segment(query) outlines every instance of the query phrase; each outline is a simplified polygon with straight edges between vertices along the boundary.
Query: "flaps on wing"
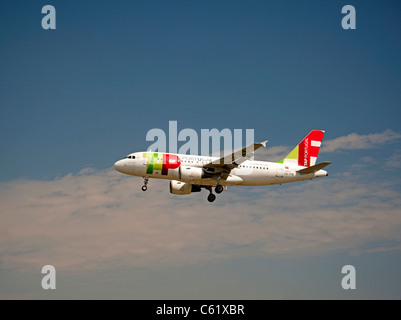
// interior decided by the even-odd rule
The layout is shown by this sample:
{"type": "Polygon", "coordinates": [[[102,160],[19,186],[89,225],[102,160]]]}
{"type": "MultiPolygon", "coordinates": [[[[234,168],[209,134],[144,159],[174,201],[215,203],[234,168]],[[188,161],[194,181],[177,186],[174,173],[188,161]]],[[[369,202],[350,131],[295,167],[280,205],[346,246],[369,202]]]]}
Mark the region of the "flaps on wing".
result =
{"type": "Polygon", "coordinates": [[[302,169],[297,171],[298,172],[302,174],[307,174],[316,172],[322,169],[332,163],[330,162],[323,162],[318,164],[317,164],[313,166],[302,169]]]}
{"type": "Polygon", "coordinates": [[[267,140],[260,143],[255,143],[246,147],[236,151],[228,155],[222,157],[212,162],[205,165],[204,167],[223,167],[230,170],[238,166],[245,161],[250,159],[253,155],[254,151],[255,151],[261,147],[266,146],[267,140]]]}

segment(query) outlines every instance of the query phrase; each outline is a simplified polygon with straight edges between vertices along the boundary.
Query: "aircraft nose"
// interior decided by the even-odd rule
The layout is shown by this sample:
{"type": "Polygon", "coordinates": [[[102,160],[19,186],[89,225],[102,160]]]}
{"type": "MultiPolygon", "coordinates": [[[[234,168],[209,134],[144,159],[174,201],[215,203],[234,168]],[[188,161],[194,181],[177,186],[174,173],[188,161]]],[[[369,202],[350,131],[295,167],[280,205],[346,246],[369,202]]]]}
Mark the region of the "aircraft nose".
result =
{"type": "Polygon", "coordinates": [[[122,172],[124,166],[123,161],[124,160],[120,160],[116,162],[115,162],[114,166],[113,166],[116,171],[122,172]]]}

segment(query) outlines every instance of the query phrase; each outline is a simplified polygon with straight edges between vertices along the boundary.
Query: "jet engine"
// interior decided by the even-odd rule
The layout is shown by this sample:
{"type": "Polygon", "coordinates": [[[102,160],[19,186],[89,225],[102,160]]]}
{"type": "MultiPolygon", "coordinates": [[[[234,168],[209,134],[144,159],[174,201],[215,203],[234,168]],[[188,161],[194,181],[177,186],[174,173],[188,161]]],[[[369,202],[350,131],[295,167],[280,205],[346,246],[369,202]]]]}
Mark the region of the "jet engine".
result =
{"type": "Polygon", "coordinates": [[[192,192],[199,192],[201,191],[201,187],[196,185],[191,185],[191,184],[175,180],[171,180],[170,183],[170,193],[180,195],[186,195],[191,193],[192,192]]]}
{"type": "Polygon", "coordinates": [[[179,179],[183,181],[187,181],[189,182],[195,180],[199,180],[205,177],[205,173],[202,168],[197,167],[185,166],[180,166],[179,171],[179,179]]]}

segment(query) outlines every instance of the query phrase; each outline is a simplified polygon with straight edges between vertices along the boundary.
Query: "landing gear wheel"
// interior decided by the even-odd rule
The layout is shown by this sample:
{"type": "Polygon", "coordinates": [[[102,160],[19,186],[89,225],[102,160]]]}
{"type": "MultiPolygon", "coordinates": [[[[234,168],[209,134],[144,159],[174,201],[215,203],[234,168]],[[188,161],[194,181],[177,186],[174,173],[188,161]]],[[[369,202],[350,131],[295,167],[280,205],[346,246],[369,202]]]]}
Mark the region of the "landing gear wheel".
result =
{"type": "Polygon", "coordinates": [[[218,194],[220,194],[224,189],[222,185],[217,185],[215,188],[215,192],[218,194]]]}
{"type": "Polygon", "coordinates": [[[208,201],[210,202],[214,202],[216,199],[216,194],[215,196],[212,192],[207,198],[208,201]]]}
{"type": "Polygon", "coordinates": [[[144,185],[142,187],[142,191],[146,191],[147,190],[147,186],[149,179],[148,177],[144,177],[144,185]]]}

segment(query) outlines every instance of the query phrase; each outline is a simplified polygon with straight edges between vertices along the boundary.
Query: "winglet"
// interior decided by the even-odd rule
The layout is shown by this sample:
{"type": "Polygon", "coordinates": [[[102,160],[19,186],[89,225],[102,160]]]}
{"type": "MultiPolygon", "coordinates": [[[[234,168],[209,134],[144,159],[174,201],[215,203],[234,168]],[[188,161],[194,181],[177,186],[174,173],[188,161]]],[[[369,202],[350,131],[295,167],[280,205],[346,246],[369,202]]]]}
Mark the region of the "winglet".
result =
{"type": "Polygon", "coordinates": [[[266,140],[260,143],[261,144],[264,146],[262,147],[266,147],[266,145],[268,141],[269,140],[266,140]]]}

